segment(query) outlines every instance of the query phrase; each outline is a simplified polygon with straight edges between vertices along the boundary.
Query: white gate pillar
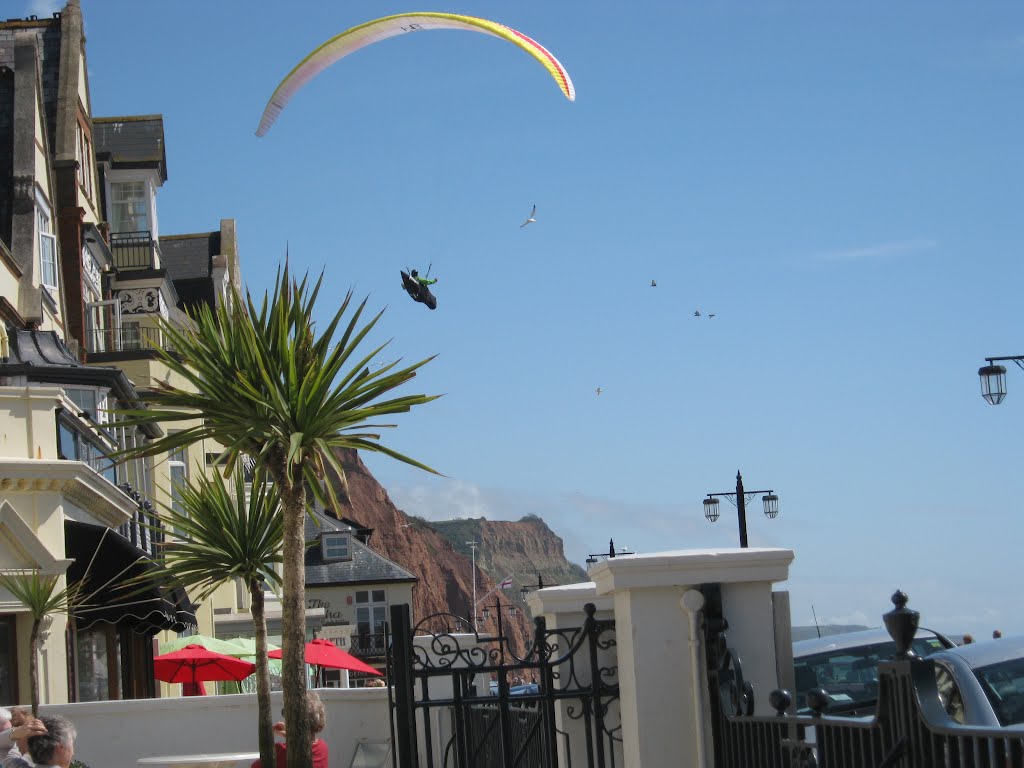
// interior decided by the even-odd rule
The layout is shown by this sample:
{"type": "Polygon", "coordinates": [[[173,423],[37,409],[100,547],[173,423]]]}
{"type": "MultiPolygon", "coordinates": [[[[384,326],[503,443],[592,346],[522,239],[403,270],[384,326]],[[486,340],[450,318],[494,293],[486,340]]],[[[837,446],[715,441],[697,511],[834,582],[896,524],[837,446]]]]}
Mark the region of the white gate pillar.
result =
{"type": "Polygon", "coordinates": [[[650,768],[669,764],[683,768],[703,768],[710,765],[711,733],[707,715],[707,685],[703,640],[691,645],[690,632],[693,598],[683,599],[687,592],[709,583],[721,584],[723,611],[730,625],[729,643],[744,659],[744,673],[763,697],[776,686],[772,583],[786,580],[794,552],[786,549],[725,549],[717,550],[690,550],[609,558],[590,569],[597,595],[609,595],[614,599],[624,763],[625,768],[650,768]],[[696,686],[702,696],[693,696],[696,686]],[[702,755],[697,745],[705,746],[702,755]]]}
{"type": "MultiPolygon", "coordinates": [[[[527,598],[527,603],[533,616],[545,615],[547,630],[574,630],[583,626],[586,619],[584,605],[591,602],[595,607],[595,620],[613,619],[613,599],[609,596],[598,596],[593,581],[570,585],[545,588],[532,593],[527,598]]],[[[586,726],[579,714],[582,708],[578,699],[568,699],[555,702],[555,725],[559,732],[558,757],[558,768],[567,768],[574,764],[578,765],[586,752],[586,726]],[[573,711],[577,717],[569,716],[573,711]]],[[[585,686],[592,682],[587,649],[583,648],[576,656],[574,665],[564,664],[559,667],[561,685],[566,687],[585,686]],[[570,668],[575,676],[570,679],[570,668]]],[[[607,765],[622,765],[621,743],[600,735],[607,747],[615,752],[614,759],[608,759],[607,765]]],[[[602,653],[598,666],[605,669],[617,667],[616,650],[613,646],[602,653]]],[[[613,707],[607,714],[606,729],[617,729],[619,724],[619,707],[613,707]]],[[[568,652],[564,642],[556,635],[552,640],[558,640],[554,657],[568,652]]]]}

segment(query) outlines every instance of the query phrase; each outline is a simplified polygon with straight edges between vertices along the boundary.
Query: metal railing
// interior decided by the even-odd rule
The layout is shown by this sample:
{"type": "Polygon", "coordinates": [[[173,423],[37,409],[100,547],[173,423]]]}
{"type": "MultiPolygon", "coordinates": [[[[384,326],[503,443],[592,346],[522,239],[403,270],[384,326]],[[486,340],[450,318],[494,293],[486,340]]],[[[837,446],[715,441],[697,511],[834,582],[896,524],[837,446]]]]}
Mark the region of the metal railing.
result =
{"type": "Polygon", "coordinates": [[[350,638],[350,653],[355,656],[363,658],[384,658],[386,651],[386,637],[384,633],[376,633],[359,635],[353,634],[350,638]]]}
{"type": "Polygon", "coordinates": [[[151,269],[157,269],[160,264],[160,253],[158,241],[153,238],[150,231],[113,233],[110,237],[110,243],[115,268],[120,271],[151,269]]]}
{"type": "Polygon", "coordinates": [[[754,685],[744,680],[741,661],[727,645],[724,629],[728,623],[713,618],[708,624],[709,687],[716,768],[930,768],[1024,768],[1024,732],[1019,730],[959,725],[949,717],[939,697],[933,660],[912,657],[910,647],[917,625],[917,612],[905,609],[906,596],[899,592],[892,598],[898,607],[883,617],[898,650],[893,660],[879,663],[878,709],[872,719],[855,719],[823,715],[830,699],[824,689],[813,690],[807,697],[812,716],[785,715],[794,702],[789,691],[778,689],[770,693],[769,702],[776,712],[775,716],[754,715],[754,685]]]}
{"type": "Polygon", "coordinates": [[[121,352],[142,351],[154,349],[171,349],[171,345],[166,341],[163,331],[159,328],[127,324],[120,328],[109,328],[93,329],[87,333],[87,352],[92,353],[121,352]]]}

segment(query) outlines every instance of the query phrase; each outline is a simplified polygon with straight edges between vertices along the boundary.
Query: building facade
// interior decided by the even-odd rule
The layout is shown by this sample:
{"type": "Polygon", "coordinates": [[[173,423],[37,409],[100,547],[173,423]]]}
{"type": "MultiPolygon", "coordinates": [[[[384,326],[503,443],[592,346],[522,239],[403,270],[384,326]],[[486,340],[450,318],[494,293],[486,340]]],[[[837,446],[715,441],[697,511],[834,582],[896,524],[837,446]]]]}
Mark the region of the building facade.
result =
{"type": "MultiPolygon", "coordinates": [[[[215,605],[235,602],[234,589],[223,589],[199,607],[159,576],[158,546],[169,533],[161,528],[160,510],[176,503],[175,485],[208,470],[220,446],[205,443],[156,459],[114,462],[115,451],[158,437],[161,431],[121,427],[114,409],[139,406],[140,392],[169,377],[154,350],[165,345],[157,320],[188,324],[187,311],[202,302],[214,308],[241,284],[234,222],[225,218],[214,231],[160,237],[156,198],[168,175],[162,116],[93,117],[82,18],[78,0],[72,0],[50,18],[0,21],[0,415],[0,572],[60,575],[60,584],[84,584],[82,601],[67,615],[53,614],[46,620],[38,657],[41,703],[163,696],[173,692],[153,679],[152,658],[161,633],[214,632],[215,605]],[[127,594],[122,582],[143,572],[156,572],[158,585],[143,594],[127,594]]],[[[31,616],[12,595],[0,589],[0,704],[28,701],[31,616]]]]}

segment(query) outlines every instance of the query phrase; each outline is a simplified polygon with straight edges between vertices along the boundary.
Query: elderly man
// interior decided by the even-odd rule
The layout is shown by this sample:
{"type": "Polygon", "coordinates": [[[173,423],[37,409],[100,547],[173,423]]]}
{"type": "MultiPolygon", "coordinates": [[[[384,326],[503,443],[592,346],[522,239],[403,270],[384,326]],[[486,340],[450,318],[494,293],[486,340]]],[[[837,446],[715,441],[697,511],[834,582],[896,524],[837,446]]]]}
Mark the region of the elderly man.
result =
{"type": "Polygon", "coordinates": [[[43,727],[47,730],[45,734],[31,736],[28,741],[29,752],[37,768],[69,768],[74,756],[74,740],[77,734],[72,723],[64,717],[55,715],[41,717],[43,727]]]}

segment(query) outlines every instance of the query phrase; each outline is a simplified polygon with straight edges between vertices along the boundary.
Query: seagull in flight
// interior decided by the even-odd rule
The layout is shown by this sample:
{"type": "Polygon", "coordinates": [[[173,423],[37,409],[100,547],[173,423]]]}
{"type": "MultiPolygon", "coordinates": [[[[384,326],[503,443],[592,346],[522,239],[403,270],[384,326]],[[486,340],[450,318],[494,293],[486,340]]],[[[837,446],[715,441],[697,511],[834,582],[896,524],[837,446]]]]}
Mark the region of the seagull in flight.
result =
{"type": "Polygon", "coordinates": [[[602,388],[601,387],[597,387],[595,391],[596,396],[600,396],[602,392],[602,388]]]}
{"type": "Polygon", "coordinates": [[[701,317],[701,313],[699,309],[694,311],[694,316],[697,317],[701,317]]]}
{"type": "Polygon", "coordinates": [[[531,223],[535,223],[536,221],[535,215],[537,210],[536,205],[533,205],[530,215],[524,223],[520,225],[520,229],[524,227],[531,223]]]}
{"type": "Polygon", "coordinates": [[[657,286],[656,280],[652,279],[650,284],[652,288],[657,286]]]}
{"type": "Polygon", "coordinates": [[[710,313],[706,316],[710,319],[715,317],[716,316],[715,313],[710,313]]]}

